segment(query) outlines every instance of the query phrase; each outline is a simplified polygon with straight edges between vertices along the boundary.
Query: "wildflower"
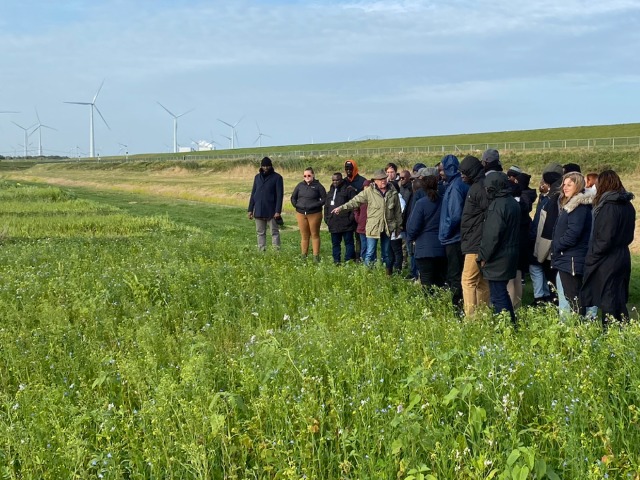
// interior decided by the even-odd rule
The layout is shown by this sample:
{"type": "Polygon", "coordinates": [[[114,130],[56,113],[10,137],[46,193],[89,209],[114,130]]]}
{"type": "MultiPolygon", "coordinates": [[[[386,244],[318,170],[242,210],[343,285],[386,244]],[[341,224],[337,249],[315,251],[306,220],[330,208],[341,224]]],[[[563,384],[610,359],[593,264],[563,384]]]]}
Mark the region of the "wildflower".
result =
{"type": "Polygon", "coordinates": [[[113,403],[109,403],[108,406],[108,410],[112,410],[114,408],[114,404],[113,403]]]}
{"type": "Polygon", "coordinates": [[[404,409],[402,404],[399,404],[396,409],[397,413],[398,414],[402,413],[404,409]]]}
{"type": "Polygon", "coordinates": [[[15,403],[12,407],[13,410],[17,410],[19,407],[20,406],[19,403],[15,403]]]}
{"type": "Polygon", "coordinates": [[[259,313],[257,312],[251,312],[251,315],[255,316],[253,317],[258,317],[259,315],[259,313]]]}
{"type": "Polygon", "coordinates": [[[22,391],[26,389],[26,385],[24,384],[20,384],[19,387],[19,391],[22,391]]]}

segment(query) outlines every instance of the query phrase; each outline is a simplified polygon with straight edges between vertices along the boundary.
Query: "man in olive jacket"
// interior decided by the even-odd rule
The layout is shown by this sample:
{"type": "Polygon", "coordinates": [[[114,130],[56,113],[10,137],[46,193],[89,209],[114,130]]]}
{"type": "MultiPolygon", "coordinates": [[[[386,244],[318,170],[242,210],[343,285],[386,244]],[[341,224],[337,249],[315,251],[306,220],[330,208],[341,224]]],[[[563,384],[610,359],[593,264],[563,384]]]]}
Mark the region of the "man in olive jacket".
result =
{"type": "Polygon", "coordinates": [[[516,321],[513,306],[507,290],[507,284],[510,279],[515,277],[518,264],[520,235],[519,229],[521,210],[519,204],[512,196],[508,177],[502,172],[495,172],[485,178],[485,187],[490,201],[486,214],[483,226],[478,259],[484,278],[488,280],[490,289],[490,297],[495,314],[507,309],[514,325],[516,321]]]}
{"type": "Polygon", "coordinates": [[[383,259],[388,274],[392,274],[392,266],[389,253],[391,233],[399,235],[402,225],[402,209],[399,195],[395,188],[391,187],[383,170],[376,170],[373,174],[374,184],[367,187],[347,203],[332,210],[331,214],[340,214],[341,210],[351,211],[363,204],[367,204],[367,218],[366,225],[367,251],[364,264],[370,265],[373,260],[378,241],[380,239],[383,259]]]}

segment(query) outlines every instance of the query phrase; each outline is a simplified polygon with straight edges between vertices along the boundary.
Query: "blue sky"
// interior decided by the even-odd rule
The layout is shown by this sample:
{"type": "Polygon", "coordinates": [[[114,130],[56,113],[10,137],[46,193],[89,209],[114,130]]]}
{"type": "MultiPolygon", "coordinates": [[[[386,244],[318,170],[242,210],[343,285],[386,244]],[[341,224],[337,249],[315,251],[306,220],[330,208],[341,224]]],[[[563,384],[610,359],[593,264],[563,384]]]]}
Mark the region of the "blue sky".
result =
{"type": "MultiPolygon", "coordinates": [[[[131,153],[170,151],[173,144],[172,119],[156,102],[177,114],[195,109],[179,119],[178,144],[188,147],[192,140],[214,140],[226,149],[231,130],[216,119],[236,123],[239,146],[251,146],[258,137],[257,122],[263,134],[263,146],[346,140],[375,135],[384,138],[640,122],[640,0],[585,1],[457,0],[333,1],[235,0],[231,1],[107,0],[25,1],[3,0],[0,9],[0,110],[16,110],[21,113],[0,115],[0,154],[23,152],[24,134],[12,121],[26,127],[36,123],[36,107],[43,123],[57,130],[42,129],[44,154],[89,153],[89,107],[62,103],[66,101],[90,101],[104,79],[97,103],[111,130],[96,116],[95,137],[97,152],[103,155],[117,154],[124,143],[131,153]]],[[[30,152],[37,152],[36,133],[29,138],[30,152]]]]}

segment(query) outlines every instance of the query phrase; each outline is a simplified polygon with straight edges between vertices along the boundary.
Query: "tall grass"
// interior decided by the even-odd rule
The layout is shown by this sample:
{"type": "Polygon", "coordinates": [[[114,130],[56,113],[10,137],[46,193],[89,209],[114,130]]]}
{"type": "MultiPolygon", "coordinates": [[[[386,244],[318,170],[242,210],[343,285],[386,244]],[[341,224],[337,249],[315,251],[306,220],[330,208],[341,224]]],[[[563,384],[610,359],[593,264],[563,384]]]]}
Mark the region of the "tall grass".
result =
{"type": "MultiPolygon", "coordinates": [[[[40,233],[31,224],[29,215],[16,214],[9,238],[0,249],[0,346],[0,472],[4,478],[402,478],[634,478],[640,473],[638,390],[640,378],[637,355],[640,327],[635,323],[603,333],[599,326],[574,319],[562,324],[552,309],[524,309],[519,312],[520,328],[514,332],[507,318],[495,318],[486,310],[473,321],[456,317],[446,291],[427,297],[413,284],[385,276],[382,269],[307,263],[298,258],[296,241],[286,240],[280,252],[257,253],[252,225],[245,223],[212,233],[182,226],[164,217],[139,218],[96,206],[105,215],[92,217],[101,236],[81,228],[69,211],[77,204],[80,219],[87,216],[87,202],[69,198],[57,202],[66,215],[53,215],[40,233]],[[121,226],[118,235],[108,235],[116,217],[121,226]]],[[[47,206],[47,196],[33,189],[29,202],[47,206]]],[[[13,215],[0,203],[0,222],[13,215]]],[[[11,206],[11,189],[2,188],[11,206]]]]}

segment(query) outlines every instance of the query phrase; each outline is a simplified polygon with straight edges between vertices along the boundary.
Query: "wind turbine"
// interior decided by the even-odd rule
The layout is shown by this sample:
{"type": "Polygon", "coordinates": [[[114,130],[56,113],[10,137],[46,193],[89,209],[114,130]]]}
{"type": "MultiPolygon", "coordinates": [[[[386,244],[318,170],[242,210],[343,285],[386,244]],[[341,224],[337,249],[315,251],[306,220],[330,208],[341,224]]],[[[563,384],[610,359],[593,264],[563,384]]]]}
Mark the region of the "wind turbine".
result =
{"type": "Polygon", "coordinates": [[[233,142],[232,137],[224,136],[226,135],[220,135],[224,138],[228,139],[230,143],[230,148],[233,149],[233,142]]]}
{"type": "Polygon", "coordinates": [[[42,124],[40,119],[39,116],[37,109],[35,109],[35,111],[38,122],[35,127],[31,134],[35,133],[36,129],[38,132],[38,156],[42,158],[42,139],[41,132],[43,127],[46,128],[53,129],[51,130],[56,130],[55,128],[42,124]]]}
{"type": "Polygon", "coordinates": [[[31,134],[27,131],[29,130],[35,126],[36,125],[33,125],[29,127],[24,127],[12,121],[15,125],[23,130],[24,130],[24,158],[27,158],[28,154],[28,139],[31,134]]]}
{"type": "Polygon", "coordinates": [[[96,110],[109,130],[111,129],[108,124],[99,110],[95,102],[104,84],[104,79],[99,88],[93,98],[91,102],[62,102],[67,104],[90,105],[90,120],[89,124],[90,136],[90,146],[89,157],[92,158],[95,156],[94,129],[94,109],[96,110]]]}
{"type": "Polygon", "coordinates": [[[254,142],[253,144],[259,143],[259,147],[262,147],[262,145],[261,141],[262,137],[266,137],[270,138],[270,136],[261,132],[260,128],[257,121],[256,120],[256,125],[258,132],[258,136],[254,142]]]}
{"type": "Polygon", "coordinates": [[[178,152],[177,136],[178,126],[177,119],[182,116],[186,115],[187,114],[194,110],[192,109],[187,111],[179,115],[174,114],[160,103],[161,102],[157,102],[163,109],[173,117],[174,139],[173,146],[174,144],[174,153],[178,152]]]}
{"type": "MultiPolygon", "coordinates": [[[[229,148],[233,149],[236,148],[238,141],[236,131],[236,126],[241,122],[244,117],[243,115],[234,125],[220,119],[217,120],[231,128],[231,147],[229,148]]],[[[224,138],[228,138],[230,137],[226,137],[224,138]]]]}

